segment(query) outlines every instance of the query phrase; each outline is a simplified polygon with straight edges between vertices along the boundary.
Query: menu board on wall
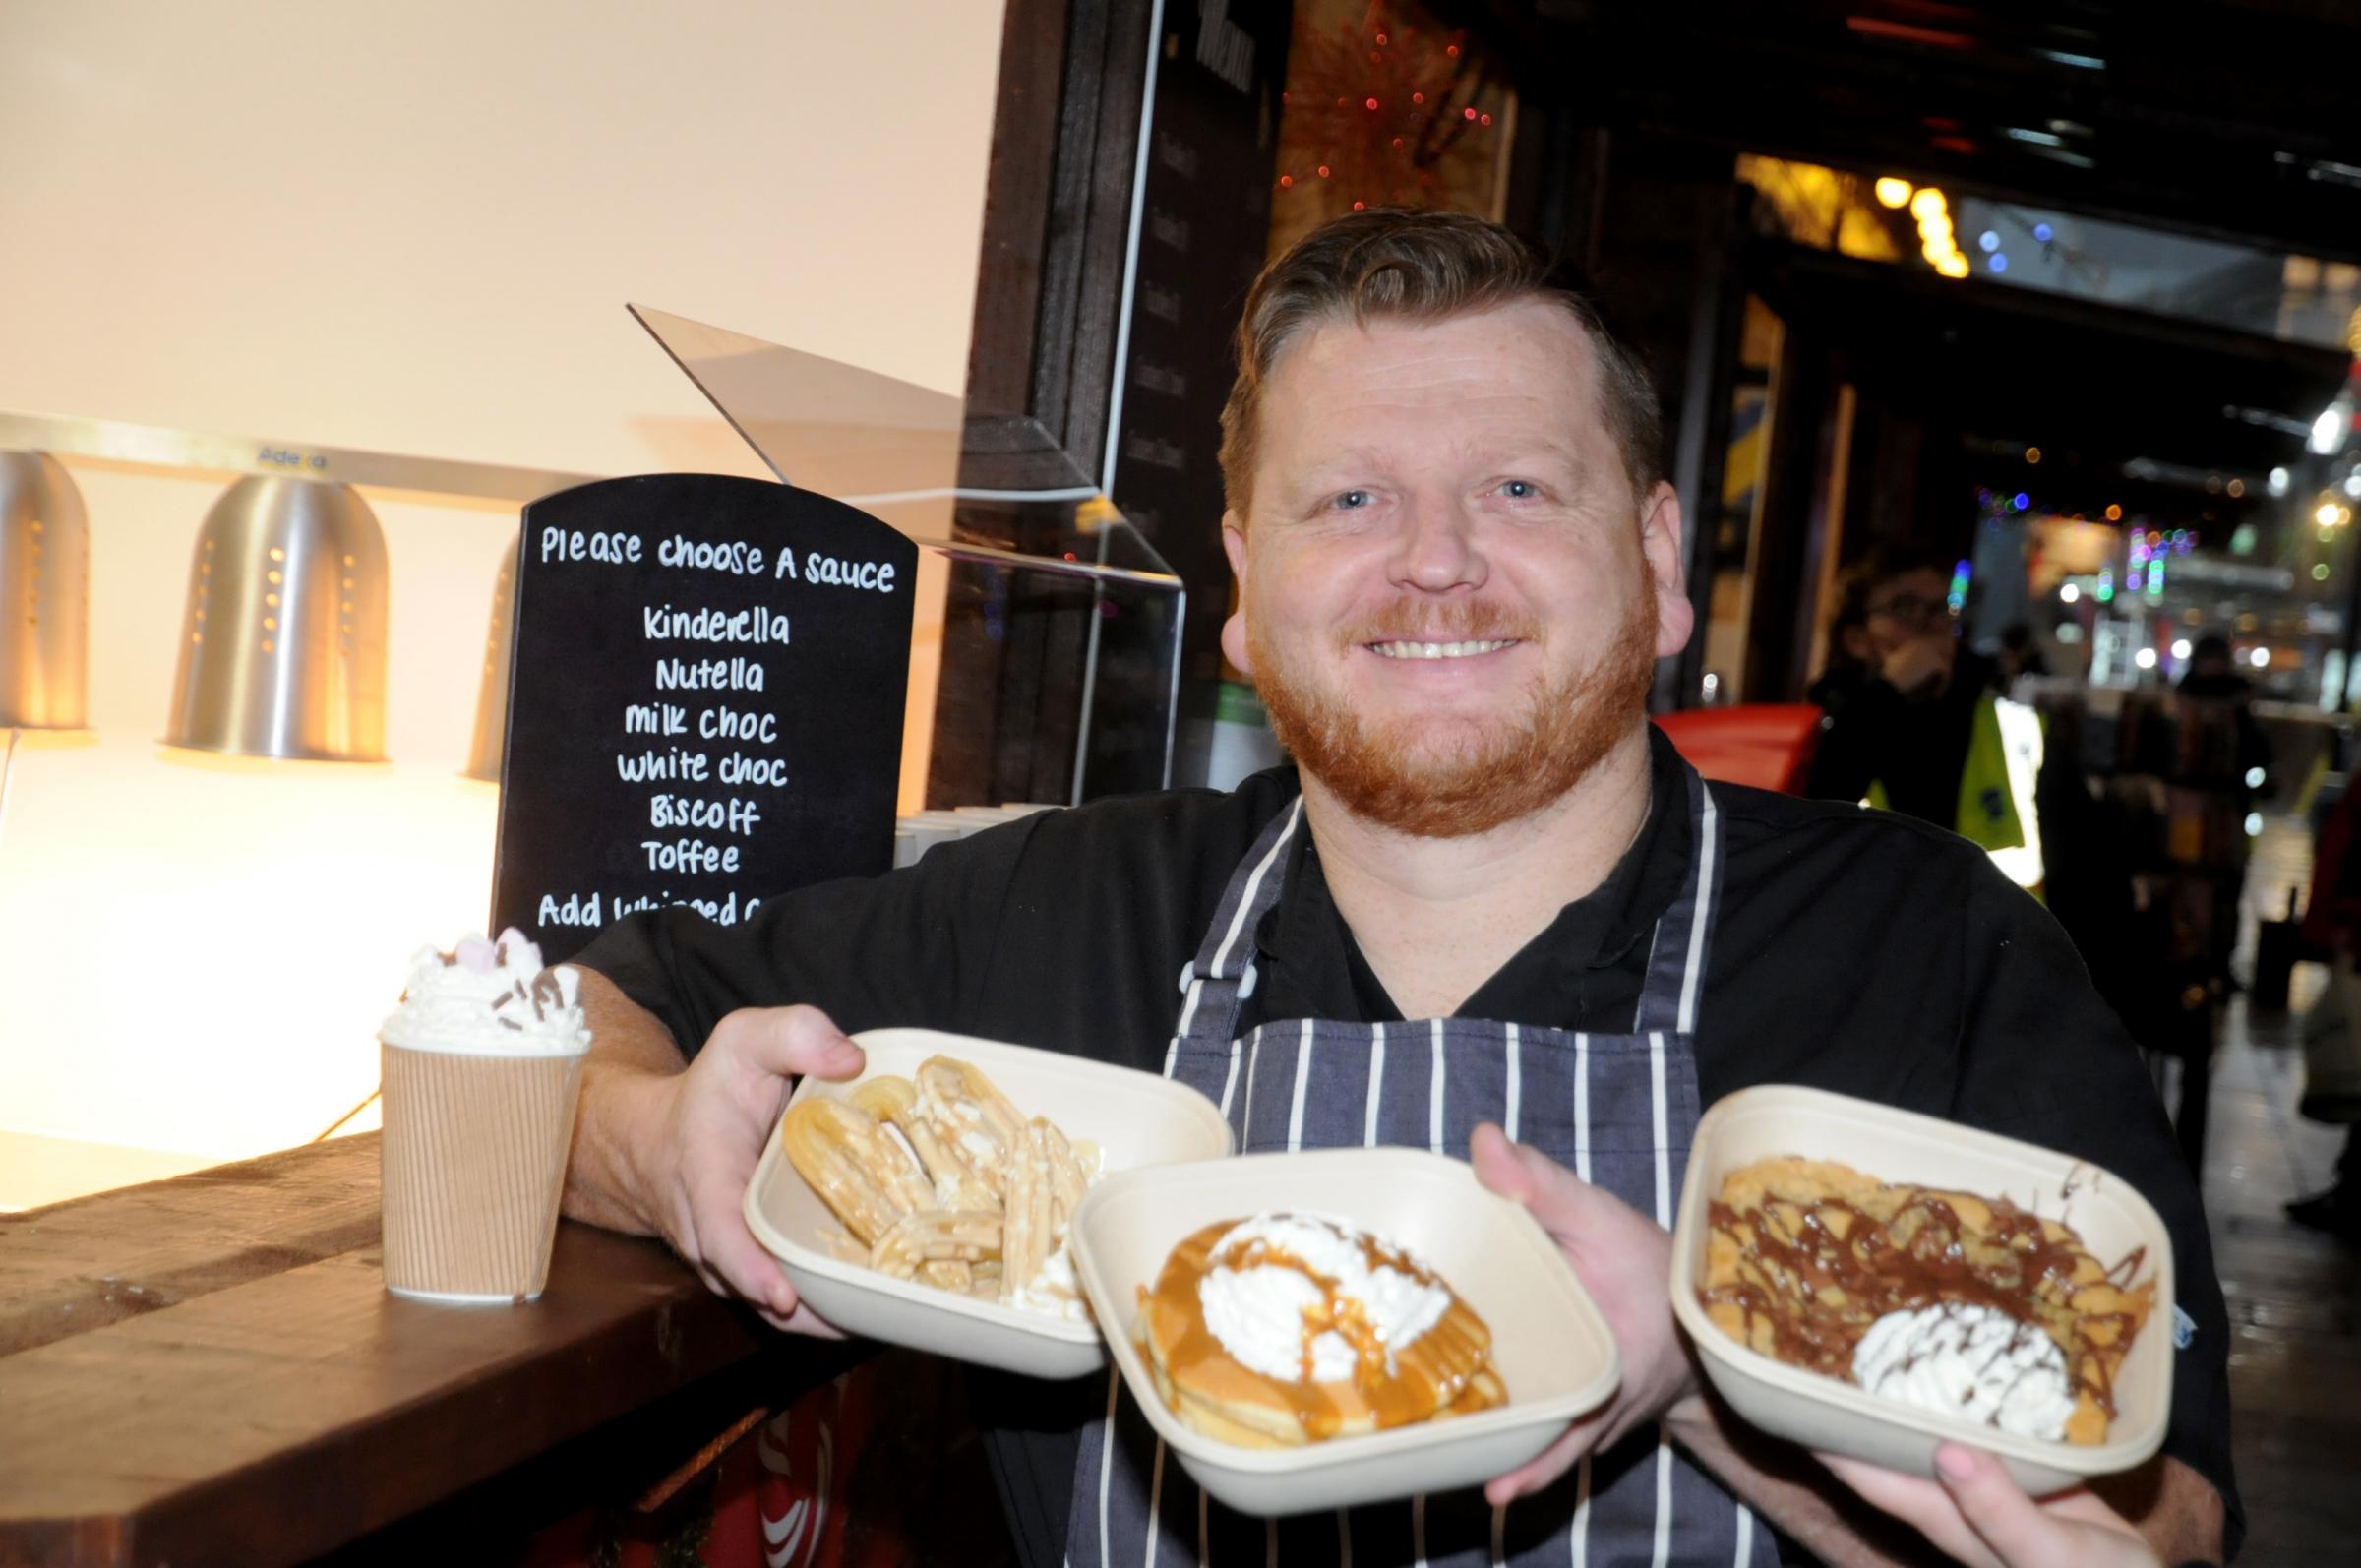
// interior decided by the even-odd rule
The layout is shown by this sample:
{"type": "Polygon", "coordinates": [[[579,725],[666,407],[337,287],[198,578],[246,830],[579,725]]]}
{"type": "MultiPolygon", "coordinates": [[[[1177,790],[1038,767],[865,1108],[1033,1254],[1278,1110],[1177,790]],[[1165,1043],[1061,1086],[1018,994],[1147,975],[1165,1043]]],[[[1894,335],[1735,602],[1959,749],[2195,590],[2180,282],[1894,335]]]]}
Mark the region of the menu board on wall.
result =
{"type": "Polygon", "coordinates": [[[525,508],[515,582],[515,629],[491,927],[521,929],[553,963],[577,951],[609,921],[639,910],[685,904],[725,925],[750,919],[763,898],[822,879],[881,873],[890,867],[917,554],[911,540],[853,507],[785,485],[722,475],[650,475],[593,483],[546,497],[525,508]]]}

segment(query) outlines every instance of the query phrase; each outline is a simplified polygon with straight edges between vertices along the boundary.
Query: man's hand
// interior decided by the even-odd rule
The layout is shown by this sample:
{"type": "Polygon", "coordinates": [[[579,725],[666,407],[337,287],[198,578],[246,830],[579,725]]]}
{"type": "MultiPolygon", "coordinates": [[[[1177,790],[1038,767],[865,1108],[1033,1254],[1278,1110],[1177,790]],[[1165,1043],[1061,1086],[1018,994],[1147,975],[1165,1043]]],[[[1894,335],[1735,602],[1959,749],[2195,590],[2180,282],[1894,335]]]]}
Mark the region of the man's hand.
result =
{"type": "Polygon", "coordinates": [[[833,1079],[854,1077],[864,1066],[863,1053],[825,1015],[808,1006],[745,1009],[724,1016],[685,1070],[663,1028],[601,978],[586,974],[583,987],[595,1035],[568,1175],[566,1213],[594,1224],[662,1236],[718,1295],[745,1299],[780,1329],[833,1336],[835,1332],[801,1305],[781,1266],[749,1232],[741,1210],[746,1187],[796,1078],[808,1074],[833,1079]]]}
{"type": "Polygon", "coordinates": [[[1486,1498],[1496,1504],[1544,1489],[1586,1454],[1611,1445],[1629,1432],[1688,1402],[1703,1410],[1696,1373],[1671,1312],[1667,1292],[1671,1257],[1670,1234],[1605,1190],[1592,1185],[1539,1152],[1510,1142],[1497,1125],[1479,1125],[1472,1139],[1471,1160],[1482,1184],[1527,1208],[1558,1244],[1611,1329],[1622,1357],[1622,1382],[1607,1404],[1577,1420],[1543,1456],[1486,1485],[1486,1498]]]}
{"type": "Polygon", "coordinates": [[[779,1262],[751,1235],[741,1209],[747,1185],[797,1076],[811,1074],[835,1080],[858,1075],[864,1055],[824,1014],[808,1006],[740,1010],[723,1017],[687,1070],[676,1078],[649,1170],[658,1179],[653,1216],[664,1236],[717,1294],[745,1298],[778,1327],[834,1334],[801,1305],[779,1262]]]}
{"type": "Polygon", "coordinates": [[[1936,633],[1909,638],[1885,655],[1879,670],[1881,677],[1907,697],[1915,698],[1939,694],[1952,674],[1957,658],[1957,641],[1948,627],[1936,633]]]}
{"type": "Polygon", "coordinates": [[[2159,1568],[2161,1560],[2124,1518],[2090,1492],[2080,1488],[2037,1502],[2027,1495],[1990,1454],[1956,1443],[1945,1443],[1935,1452],[1936,1481],[1908,1476],[1858,1460],[1824,1454],[1819,1456],[1830,1470],[1869,1503],[1918,1529],[1938,1549],[1973,1568],[2159,1568]]]}

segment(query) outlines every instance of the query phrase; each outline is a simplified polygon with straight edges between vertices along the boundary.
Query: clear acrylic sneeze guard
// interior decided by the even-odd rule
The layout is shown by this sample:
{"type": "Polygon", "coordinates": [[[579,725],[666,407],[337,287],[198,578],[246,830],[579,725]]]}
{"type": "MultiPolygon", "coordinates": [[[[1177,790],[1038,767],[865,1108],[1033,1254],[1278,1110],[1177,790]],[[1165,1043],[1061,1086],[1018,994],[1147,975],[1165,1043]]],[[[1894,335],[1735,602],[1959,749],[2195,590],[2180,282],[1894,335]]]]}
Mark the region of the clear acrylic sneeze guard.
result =
{"type": "Polygon", "coordinates": [[[926,794],[929,806],[1029,802],[1075,804],[1099,796],[1166,788],[1172,775],[1184,591],[1180,578],[1038,420],[966,409],[960,399],[845,364],[636,305],[636,317],[780,479],[857,506],[900,529],[945,565],[939,611],[921,598],[912,698],[932,680],[935,713],[926,794]],[[925,658],[929,623],[939,629],[938,658],[925,658]]]}

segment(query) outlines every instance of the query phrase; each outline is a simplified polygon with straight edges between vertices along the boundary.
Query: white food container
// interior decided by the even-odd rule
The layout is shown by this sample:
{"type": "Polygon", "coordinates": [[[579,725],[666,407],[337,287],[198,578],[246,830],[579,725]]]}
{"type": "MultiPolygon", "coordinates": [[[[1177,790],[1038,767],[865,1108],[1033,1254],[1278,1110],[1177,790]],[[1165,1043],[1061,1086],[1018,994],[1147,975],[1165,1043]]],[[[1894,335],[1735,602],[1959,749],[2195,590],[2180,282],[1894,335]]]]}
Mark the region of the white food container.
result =
{"type": "Polygon", "coordinates": [[[1675,1232],[1671,1302],[1717,1391],[1755,1427],[1805,1446],[1930,1478],[1937,1444],[1957,1440],[1995,1454],[2025,1490],[2038,1496],[2135,1467],[2156,1452],[2167,1428],[2173,1372],[2174,1272],[2169,1234],[2153,1208],[2124,1181],[2086,1161],[2008,1138],[1862,1100],[1792,1085],[1742,1090],[1717,1103],[1702,1118],[1692,1146],[1675,1232]],[[1729,1171],[1782,1155],[1839,1162],[1886,1183],[1922,1185],[1999,1199],[2070,1225],[2103,1264],[2146,1249],[2132,1284],[2154,1280],[2154,1303],[2115,1380],[2116,1413],[2103,1445],[2082,1446],[2010,1434],[1980,1421],[1925,1411],[1751,1351],[1711,1322],[1698,1298],[1710,1230],[1707,1210],[1729,1171]]]}
{"type": "MultiPolygon", "coordinates": [[[[1086,1374],[1105,1364],[1103,1341],[1094,1324],[982,1300],[890,1277],[830,1253],[822,1234],[841,1227],[788,1160],[776,1125],[745,1194],[744,1215],[756,1237],[782,1262],[800,1297],[824,1320],[848,1333],[1032,1376],[1065,1379],[1086,1374]]],[[[802,1079],[789,1104],[816,1095],[844,1098],[873,1076],[911,1075],[931,1055],[950,1055],[981,1067],[1025,1116],[1046,1116],[1071,1139],[1097,1142],[1109,1173],[1165,1162],[1219,1160],[1234,1146],[1230,1129],[1216,1108],[1195,1091],[1154,1074],[1035,1049],[920,1029],[890,1028],[855,1035],[869,1056],[862,1078],[843,1082],[802,1079]]]]}
{"type": "Polygon", "coordinates": [[[1482,1483],[1536,1458],[1579,1416],[1607,1400],[1619,1382],[1619,1353],[1603,1318],[1553,1242],[1523,1208],[1481,1187],[1468,1165],[1417,1150],[1389,1147],[1250,1155],[1206,1165],[1143,1169],[1110,1178],[1087,1194],[1074,1219],[1072,1243],[1077,1274],[1107,1335],[1116,1364],[1156,1431],[1207,1493],[1240,1512],[1268,1516],[1327,1510],[1482,1483]],[[1489,1411],[1290,1448],[1250,1449],[1200,1435],[1168,1408],[1133,1334],[1139,1289],[1152,1285],[1176,1243],[1212,1222],[1288,1210],[1333,1215],[1407,1248],[1439,1274],[1488,1325],[1508,1403],[1489,1411]]]}

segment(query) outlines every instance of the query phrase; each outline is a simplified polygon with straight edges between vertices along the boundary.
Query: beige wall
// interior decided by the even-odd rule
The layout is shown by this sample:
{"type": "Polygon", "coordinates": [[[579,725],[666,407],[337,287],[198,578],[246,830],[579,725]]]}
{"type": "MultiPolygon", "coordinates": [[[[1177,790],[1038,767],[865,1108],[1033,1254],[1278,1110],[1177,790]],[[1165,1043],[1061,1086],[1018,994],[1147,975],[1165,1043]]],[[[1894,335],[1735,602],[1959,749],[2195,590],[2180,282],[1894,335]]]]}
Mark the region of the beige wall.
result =
{"type": "MultiPolygon", "coordinates": [[[[999,29],[998,0],[712,0],[681,6],[517,0],[498,5],[15,0],[0,20],[0,409],[105,417],[311,443],[609,474],[673,469],[762,472],[622,307],[636,300],[953,392],[963,380],[999,29]]],[[[158,750],[190,548],[219,481],[73,463],[93,530],[91,745],[27,749],[0,831],[0,1129],[224,1157],[312,1136],[375,1084],[373,1025],[391,1003],[409,948],[481,923],[487,895],[494,794],[459,780],[493,576],[515,512],[379,498],[394,577],[388,768],[195,767],[158,750]]],[[[0,1146],[0,1206],[10,1202],[8,1155],[0,1146]]]]}

